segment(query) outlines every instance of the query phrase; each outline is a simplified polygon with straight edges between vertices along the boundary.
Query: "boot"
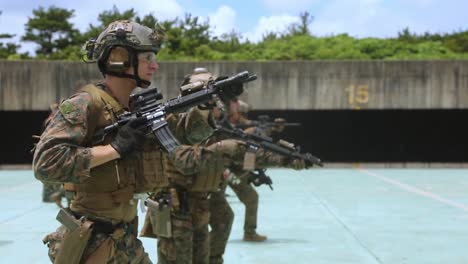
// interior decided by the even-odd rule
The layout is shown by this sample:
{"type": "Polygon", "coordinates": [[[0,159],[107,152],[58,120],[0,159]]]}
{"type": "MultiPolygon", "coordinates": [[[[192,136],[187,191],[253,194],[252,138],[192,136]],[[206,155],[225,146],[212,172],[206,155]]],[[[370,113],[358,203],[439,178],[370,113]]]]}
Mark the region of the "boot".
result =
{"type": "Polygon", "coordinates": [[[267,236],[260,235],[255,232],[256,233],[244,233],[243,241],[256,242],[262,242],[266,240],[267,240],[267,236]]]}

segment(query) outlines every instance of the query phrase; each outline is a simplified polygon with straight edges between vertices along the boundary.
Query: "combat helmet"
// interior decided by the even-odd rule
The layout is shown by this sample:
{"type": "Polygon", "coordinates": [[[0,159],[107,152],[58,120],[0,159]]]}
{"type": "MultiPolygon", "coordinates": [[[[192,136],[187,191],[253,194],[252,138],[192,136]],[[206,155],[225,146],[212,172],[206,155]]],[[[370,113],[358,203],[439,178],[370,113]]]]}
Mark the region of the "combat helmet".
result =
{"type": "Polygon", "coordinates": [[[196,67],[198,68],[194,68],[191,74],[187,74],[182,82],[180,87],[180,91],[181,95],[185,95],[201,89],[207,87],[208,83],[213,81],[217,78],[205,68],[203,67],[196,67]]]}
{"type": "Polygon", "coordinates": [[[160,50],[162,42],[164,38],[164,29],[156,23],[154,30],[150,28],[128,20],[119,20],[111,23],[104,31],[100,33],[97,39],[91,39],[86,42],[83,48],[86,50],[85,62],[97,62],[99,69],[103,75],[110,75],[127,78],[135,79],[139,87],[149,87],[150,82],[142,79],[138,76],[138,53],[143,52],[152,52],[156,53],[160,50]],[[124,72],[133,65],[134,70],[134,74],[129,74],[124,72]]]}
{"type": "MultiPolygon", "coordinates": [[[[184,96],[198,91],[207,88],[209,84],[217,80],[219,78],[210,72],[204,67],[198,67],[193,69],[192,73],[185,75],[180,87],[180,95],[184,96]]],[[[216,96],[213,101],[205,103],[199,106],[200,109],[212,109],[217,106],[220,109],[225,109],[223,104],[216,96]]]]}

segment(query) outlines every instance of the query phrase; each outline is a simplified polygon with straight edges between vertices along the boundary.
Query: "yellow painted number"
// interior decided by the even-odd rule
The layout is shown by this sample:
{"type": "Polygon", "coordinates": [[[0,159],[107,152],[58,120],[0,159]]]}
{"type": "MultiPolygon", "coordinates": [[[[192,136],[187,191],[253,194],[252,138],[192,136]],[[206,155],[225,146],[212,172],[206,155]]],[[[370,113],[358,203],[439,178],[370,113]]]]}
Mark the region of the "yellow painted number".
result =
{"type": "Polygon", "coordinates": [[[348,101],[349,105],[354,109],[361,109],[362,107],[366,107],[369,101],[369,90],[368,85],[350,85],[349,87],[345,88],[345,92],[347,93],[348,101]]]}

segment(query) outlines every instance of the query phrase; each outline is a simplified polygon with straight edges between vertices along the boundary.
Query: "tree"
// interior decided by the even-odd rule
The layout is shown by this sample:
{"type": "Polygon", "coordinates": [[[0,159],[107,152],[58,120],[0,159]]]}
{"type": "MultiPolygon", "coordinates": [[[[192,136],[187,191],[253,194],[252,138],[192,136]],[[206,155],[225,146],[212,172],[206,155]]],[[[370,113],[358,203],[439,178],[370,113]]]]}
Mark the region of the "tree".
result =
{"type": "Polygon", "coordinates": [[[181,22],[179,26],[182,30],[182,35],[181,48],[186,54],[190,55],[194,55],[194,49],[204,44],[209,44],[210,40],[210,34],[209,30],[210,28],[209,21],[203,22],[199,22],[199,17],[192,17],[191,14],[186,14],[185,19],[181,22]]]}
{"type": "Polygon", "coordinates": [[[21,38],[24,41],[34,42],[40,46],[36,51],[37,54],[47,57],[50,57],[53,53],[65,48],[70,45],[77,44],[76,42],[79,38],[80,32],[68,21],[74,14],[74,10],[69,10],[52,6],[46,10],[41,6],[37,9],[33,9],[33,17],[28,19],[28,21],[25,25],[26,29],[26,34],[21,38]]]}
{"type": "Polygon", "coordinates": [[[195,57],[196,49],[204,45],[209,45],[211,41],[210,34],[210,26],[208,21],[204,22],[200,22],[198,17],[195,17],[190,14],[185,14],[184,19],[175,18],[174,20],[162,21],[160,23],[165,30],[166,36],[166,40],[163,45],[162,53],[164,58],[173,59],[176,57],[184,59],[195,59],[190,57],[195,57]]]}
{"type": "Polygon", "coordinates": [[[120,12],[118,8],[114,5],[112,9],[101,12],[98,16],[99,25],[94,25],[90,24],[88,31],[84,34],[83,38],[83,42],[90,38],[97,38],[100,33],[112,22],[118,20],[132,20],[136,17],[136,13],[133,8],[122,12],[120,12]]]}
{"type": "Polygon", "coordinates": [[[300,22],[298,23],[294,23],[290,25],[287,31],[287,35],[293,35],[291,36],[300,35],[311,35],[311,33],[309,27],[315,17],[311,16],[309,12],[305,11],[305,12],[300,13],[299,18],[300,16],[300,22]]]}
{"type": "MultiPolygon", "coordinates": [[[[15,54],[17,54],[17,52],[20,47],[19,45],[12,43],[11,42],[7,43],[0,42],[0,59],[6,59],[15,54]]],[[[15,35],[4,34],[0,34],[0,39],[9,38],[13,37],[15,35]]]]}
{"type": "MultiPolygon", "coordinates": [[[[5,42],[0,42],[0,59],[7,59],[17,55],[19,47],[21,46],[11,42],[3,43],[5,42]]],[[[5,39],[10,39],[14,37],[16,35],[4,33],[0,33],[0,40],[5,39]]],[[[21,58],[25,57],[24,58],[28,57],[28,53],[23,53],[25,54],[18,54],[18,55],[21,58]]],[[[2,13],[2,11],[0,11],[0,16],[2,13]]]]}
{"type": "Polygon", "coordinates": [[[151,13],[147,15],[146,15],[142,18],[141,19],[138,15],[135,19],[135,22],[148,27],[150,28],[154,28],[154,26],[158,23],[158,19],[151,13]]]}

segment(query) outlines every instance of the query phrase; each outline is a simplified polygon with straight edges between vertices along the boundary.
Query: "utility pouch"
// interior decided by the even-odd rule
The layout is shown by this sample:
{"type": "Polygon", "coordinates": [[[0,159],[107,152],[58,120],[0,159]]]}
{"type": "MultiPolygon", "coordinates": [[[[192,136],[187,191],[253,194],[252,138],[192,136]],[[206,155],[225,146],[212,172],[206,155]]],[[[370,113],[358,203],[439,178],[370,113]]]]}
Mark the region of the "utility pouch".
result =
{"type": "Polygon", "coordinates": [[[69,230],[64,234],[60,249],[55,259],[54,264],[79,264],[83,254],[92,233],[93,227],[94,222],[90,221],[83,217],[79,220],[74,217],[71,212],[66,209],[61,208],[57,216],[57,220],[61,223],[69,230]]]}
{"type": "Polygon", "coordinates": [[[257,148],[253,146],[249,146],[245,154],[244,159],[243,166],[243,170],[253,170],[255,169],[256,157],[256,152],[258,148],[257,148]]]}
{"type": "Polygon", "coordinates": [[[143,226],[139,234],[140,237],[155,238],[156,240],[157,236],[154,233],[150,217],[151,212],[148,209],[146,212],[143,226]]]}
{"type": "Polygon", "coordinates": [[[158,237],[163,237],[168,238],[172,237],[171,213],[171,208],[170,204],[166,204],[160,203],[149,198],[145,202],[145,204],[148,208],[148,212],[153,233],[158,237]]]}

